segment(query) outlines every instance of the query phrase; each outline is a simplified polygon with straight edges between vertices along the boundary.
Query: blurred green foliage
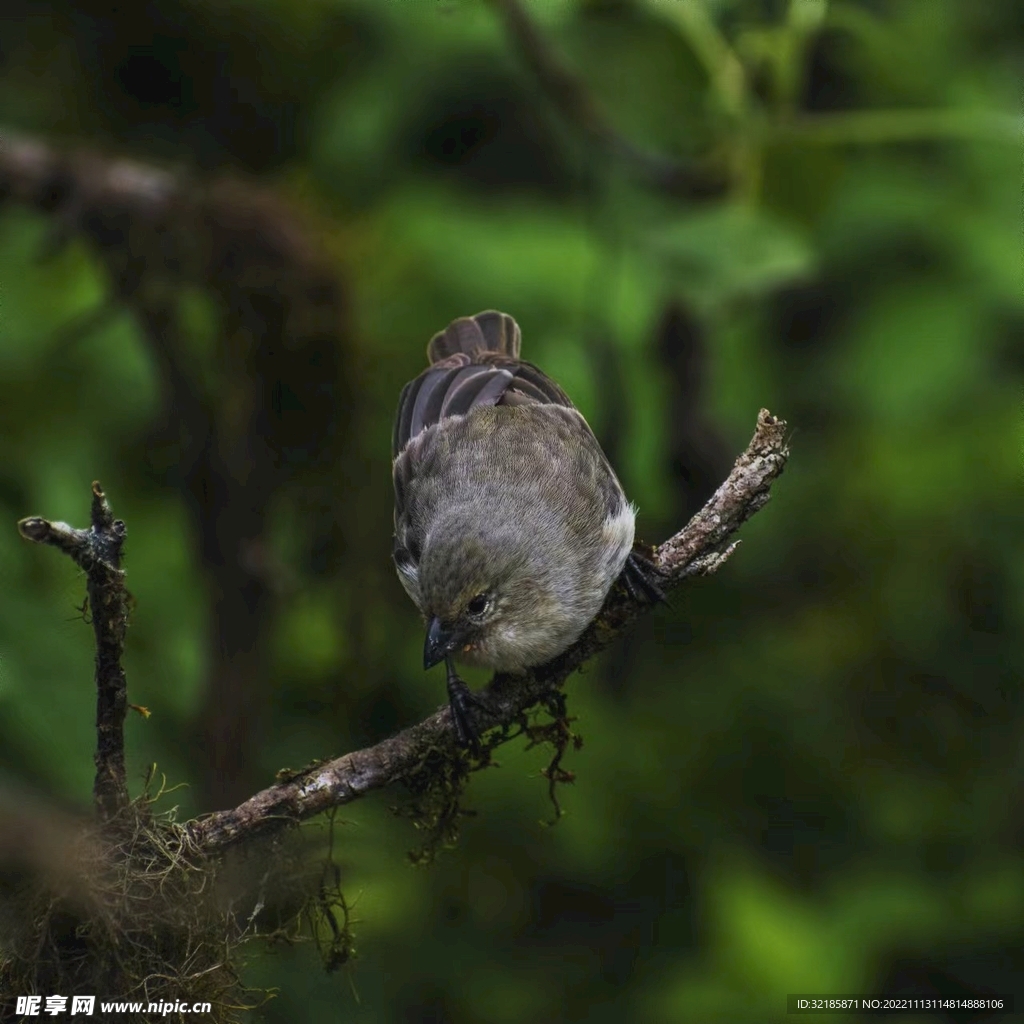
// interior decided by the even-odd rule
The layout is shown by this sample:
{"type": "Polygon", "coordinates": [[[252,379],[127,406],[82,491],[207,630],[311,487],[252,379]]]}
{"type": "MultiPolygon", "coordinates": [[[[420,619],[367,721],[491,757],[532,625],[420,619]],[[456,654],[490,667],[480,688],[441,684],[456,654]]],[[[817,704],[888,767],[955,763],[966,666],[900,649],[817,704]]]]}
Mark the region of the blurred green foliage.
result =
{"type": "MultiPolygon", "coordinates": [[[[441,680],[420,670],[420,625],[390,570],[388,435],[397,390],[421,367],[426,339],[453,317],[495,306],[518,317],[526,351],[575,397],[615,459],[649,541],[670,533],[722,477],[765,405],[793,425],[792,464],[723,572],[691,584],[567,688],[586,745],[570,759],[579,781],[561,797],[568,816],[548,829],[542,752],[503,747],[500,767],[473,778],[462,842],[427,870],[406,863],[417,837],[385,793],[346,809],[335,846],[355,918],[359,958],[340,975],[324,975],[308,946],[257,956],[248,977],[280,992],[257,1016],[264,1021],[737,1021],[781,1019],[787,991],[1011,991],[1024,972],[1021,698],[1024,540],[1020,529],[1024,315],[1021,281],[1020,71],[1024,70],[1024,13],[1015,0],[788,0],[548,0],[528,7],[557,58],[578,75],[615,132],[639,147],[719,169],[724,187],[712,197],[663,192],[581,134],[528,73],[494,6],[473,1],[245,0],[219,5],[186,0],[134,7],[20,0],[0,31],[0,124],[196,171],[256,175],[299,205],[315,224],[347,293],[353,347],[344,370],[357,395],[339,463],[317,468],[303,492],[283,488],[271,507],[269,544],[291,583],[265,638],[272,693],[245,781],[255,791],[279,769],[348,750],[417,720],[443,700],[441,680]],[[329,557],[313,558],[306,532],[310,502],[331,510],[335,542],[329,557]]],[[[67,561],[19,541],[13,523],[28,513],[84,523],[91,479],[99,478],[128,529],[127,569],[136,604],[126,656],[131,699],[154,712],[128,721],[129,766],[136,786],[152,760],[174,781],[201,782],[205,766],[193,738],[203,703],[211,601],[172,467],[151,443],[161,408],[162,372],[133,317],[116,307],[101,313],[109,287],[94,254],[80,239],[54,246],[48,219],[7,203],[0,213],[0,663],[0,781],[85,806],[92,774],[92,635],[80,619],[83,582],[67,561]]],[[[217,387],[216,327],[202,291],[177,297],[195,363],[217,387]]],[[[193,787],[177,794],[185,814],[206,810],[193,787]]]]}

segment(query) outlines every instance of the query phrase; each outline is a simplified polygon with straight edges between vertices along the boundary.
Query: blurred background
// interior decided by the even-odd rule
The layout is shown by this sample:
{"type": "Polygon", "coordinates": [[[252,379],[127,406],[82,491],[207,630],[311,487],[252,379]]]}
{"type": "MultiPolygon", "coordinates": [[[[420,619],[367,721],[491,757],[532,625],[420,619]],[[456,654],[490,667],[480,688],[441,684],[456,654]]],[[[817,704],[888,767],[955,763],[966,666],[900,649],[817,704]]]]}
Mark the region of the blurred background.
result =
{"type": "Polygon", "coordinates": [[[279,992],[252,1020],[282,1022],[744,1021],[782,1019],[787,992],[1012,993],[1024,1000],[1024,713],[1020,690],[1024,576],[1021,482],[1024,339],[1020,85],[1024,64],[1024,8],[1014,0],[522,0],[240,0],[110,4],[96,0],[10,0],[0,43],[0,784],[41,803],[89,807],[94,743],[93,633],[80,619],[84,580],[67,559],[19,540],[14,522],[29,513],[86,524],[91,480],[99,478],[128,529],[126,568],[135,603],[126,658],[130,699],[153,712],[126,723],[132,792],[155,760],[184,816],[231,805],[290,768],[368,744],[423,718],[443,701],[443,678],[421,671],[422,628],[390,565],[390,420],[400,387],[423,366],[425,341],[453,317],[499,307],[520,320],[525,354],[561,382],[591,421],[640,510],[640,536],[654,543],[678,529],[728,472],[764,405],[792,425],[792,462],[723,571],[688,584],[566,688],[584,746],[566,759],[578,780],[561,793],[566,817],[549,828],[543,750],[505,745],[496,767],[471,778],[461,842],[424,869],[407,860],[419,837],[387,791],[345,808],[334,848],[355,920],[357,960],[328,975],[310,945],[253,951],[245,980],[279,992]]]}

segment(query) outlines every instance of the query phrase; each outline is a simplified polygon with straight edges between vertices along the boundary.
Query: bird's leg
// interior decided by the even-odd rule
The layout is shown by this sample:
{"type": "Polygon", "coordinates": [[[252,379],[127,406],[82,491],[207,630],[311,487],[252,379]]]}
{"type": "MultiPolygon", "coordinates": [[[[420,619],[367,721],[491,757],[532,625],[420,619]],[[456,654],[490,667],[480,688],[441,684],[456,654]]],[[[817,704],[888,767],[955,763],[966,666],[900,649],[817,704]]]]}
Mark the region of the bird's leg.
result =
{"type": "Polygon", "coordinates": [[[467,684],[459,677],[450,656],[445,659],[447,674],[447,691],[457,740],[460,747],[479,750],[479,740],[478,735],[469,718],[469,710],[471,706],[489,711],[486,701],[471,691],[467,684]]]}

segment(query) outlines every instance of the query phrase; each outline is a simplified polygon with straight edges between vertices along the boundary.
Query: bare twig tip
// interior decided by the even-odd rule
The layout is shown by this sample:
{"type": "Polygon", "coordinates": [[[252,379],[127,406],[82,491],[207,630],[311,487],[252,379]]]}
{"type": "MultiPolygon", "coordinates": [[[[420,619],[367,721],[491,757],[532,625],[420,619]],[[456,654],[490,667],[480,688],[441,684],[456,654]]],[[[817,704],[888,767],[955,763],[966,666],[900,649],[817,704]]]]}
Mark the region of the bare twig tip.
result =
{"type": "Polygon", "coordinates": [[[113,514],[99,481],[92,481],[92,492],[93,498],[91,512],[92,525],[95,530],[102,531],[110,530],[114,525],[113,514]]]}
{"type": "Polygon", "coordinates": [[[21,536],[26,539],[35,542],[41,542],[45,540],[49,537],[51,529],[51,524],[45,519],[38,517],[27,517],[18,522],[18,529],[21,536]]]}

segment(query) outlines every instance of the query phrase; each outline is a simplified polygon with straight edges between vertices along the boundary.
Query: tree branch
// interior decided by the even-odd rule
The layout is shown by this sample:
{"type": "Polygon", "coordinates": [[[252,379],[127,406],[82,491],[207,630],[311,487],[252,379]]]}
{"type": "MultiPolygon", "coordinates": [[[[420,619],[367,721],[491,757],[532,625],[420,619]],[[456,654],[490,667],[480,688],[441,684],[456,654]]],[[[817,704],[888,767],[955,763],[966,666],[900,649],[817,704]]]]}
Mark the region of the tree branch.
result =
{"type": "MultiPolygon", "coordinates": [[[[444,707],[423,721],[371,747],[349,753],[260,792],[234,809],[218,812],[189,824],[192,840],[212,854],[240,841],[284,828],[334,807],[349,803],[372,791],[413,776],[423,765],[432,751],[441,750],[457,757],[449,707],[444,707]]],[[[709,574],[720,567],[736,547],[735,542],[723,551],[720,545],[769,500],[771,483],[781,474],[788,458],[786,423],[762,409],[753,438],[727,478],[699,513],[680,531],[656,549],[652,559],[663,575],[668,589],[690,576],[709,574]]],[[[474,725],[480,731],[512,725],[525,711],[553,692],[571,673],[610,643],[648,607],[616,589],[595,621],[577,642],[559,658],[520,677],[496,675],[483,694],[487,710],[473,708],[474,725]]]]}
{"type": "Polygon", "coordinates": [[[62,522],[53,522],[37,517],[22,518],[17,527],[25,539],[58,547],[88,574],[87,597],[96,639],[95,676],[97,697],[94,802],[102,819],[109,819],[128,804],[124,749],[123,725],[127,706],[125,673],[121,665],[127,621],[127,596],[120,561],[125,534],[125,523],[115,520],[98,481],[92,487],[91,529],[75,529],[62,522]]]}

